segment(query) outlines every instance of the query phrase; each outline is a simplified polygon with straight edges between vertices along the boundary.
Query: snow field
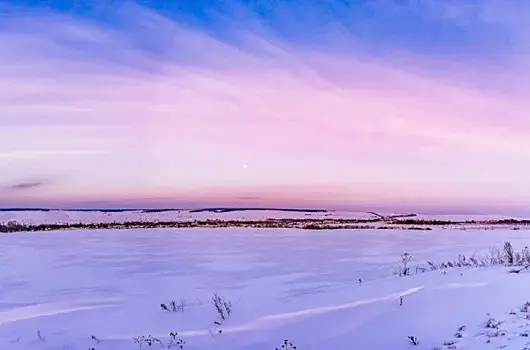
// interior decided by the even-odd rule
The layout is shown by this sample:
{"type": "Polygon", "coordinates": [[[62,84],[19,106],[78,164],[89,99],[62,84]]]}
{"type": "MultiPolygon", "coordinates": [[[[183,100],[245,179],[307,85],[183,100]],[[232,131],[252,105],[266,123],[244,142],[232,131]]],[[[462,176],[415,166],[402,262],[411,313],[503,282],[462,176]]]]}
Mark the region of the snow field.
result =
{"type": "Polygon", "coordinates": [[[523,248],[528,240],[523,231],[484,230],[384,231],[379,230],[307,231],[279,229],[152,229],[154,230],[55,232],[3,235],[0,239],[0,349],[72,349],[122,350],[139,348],[132,338],[153,335],[169,345],[168,333],[175,331],[184,342],[184,349],[274,350],[287,338],[300,349],[446,349],[525,349],[530,322],[521,308],[529,298],[530,279],[528,273],[510,274],[505,267],[449,269],[445,274],[439,271],[398,278],[391,273],[398,268],[400,254],[406,251],[413,255],[413,264],[429,260],[439,261],[453,259],[460,253],[471,255],[510,240],[516,248],[523,248]],[[233,304],[230,316],[221,323],[210,299],[215,292],[233,304]],[[163,311],[159,304],[173,301],[184,304],[183,311],[173,312],[163,311]],[[502,321],[496,329],[484,327],[490,317],[502,321]],[[416,346],[410,344],[408,336],[415,336],[420,343],[416,346]],[[455,336],[460,326],[465,326],[460,338],[455,336]]]}

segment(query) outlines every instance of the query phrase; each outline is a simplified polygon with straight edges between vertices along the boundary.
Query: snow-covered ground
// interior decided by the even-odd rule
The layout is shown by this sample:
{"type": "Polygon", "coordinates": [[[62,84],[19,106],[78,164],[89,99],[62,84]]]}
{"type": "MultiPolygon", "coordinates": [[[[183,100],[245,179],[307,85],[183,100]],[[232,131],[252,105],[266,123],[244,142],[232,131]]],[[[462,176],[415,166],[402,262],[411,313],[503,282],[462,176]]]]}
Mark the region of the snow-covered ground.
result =
{"type": "MultiPolygon", "coordinates": [[[[362,212],[334,211],[316,212],[265,210],[233,211],[217,213],[208,211],[196,212],[188,210],[148,211],[120,211],[112,212],[90,211],[69,211],[63,210],[41,211],[26,211],[0,211],[0,224],[15,221],[19,223],[32,225],[45,224],[108,223],[120,223],[133,221],[152,222],[159,221],[163,222],[172,221],[187,221],[212,219],[225,220],[263,220],[271,218],[278,219],[373,219],[378,217],[373,214],[362,212]]],[[[517,217],[510,217],[499,215],[432,215],[420,214],[412,219],[459,221],[474,220],[478,221],[504,219],[526,219],[517,217]]],[[[380,213],[386,215],[396,213],[380,213]]]]}
{"type": "Polygon", "coordinates": [[[530,240],[524,231],[502,230],[489,231],[475,230],[458,231],[437,229],[430,231],[368,230],[311,231],[280,229],[166,229],[70,231],[4,234],[0,236],[0,349],[80,349],[115,350],[138,349],[133,337],[153,335],[168,344],[168,332],[179,332],[178,338],[185,340],[184,349],[273,350],[287,338],[301,350],[402,349],[432,349],[436,347],[463,349],[523,349],[529,340],[530,322],[519,309],[529,299],[530,276],[526,273],[510,274],[503,267],[453,269],[444,274],[439,271],[404,277],[394,276],[400,254],[406,251],[413,255],[412,266],[427,260],[441,261],[454,258],[459,253],[483,252],[508,240],[517,248],[523,248],[530,240]],[[214,292],[232,302],[232,311],[226,321],[221,321],[210,301],[214,292]],[[184,310],[177,312],[162,311],[160,304],[169,304],[173,300],[184,303],[184,310]],[[484,327],[489,318],[506,321],[495,328],[484,327]],[[411,345],[407,336],[417,337],[419,345],[411,345]],[[455,335],[461,326],[466,326],[459,339],[455,335]]]}

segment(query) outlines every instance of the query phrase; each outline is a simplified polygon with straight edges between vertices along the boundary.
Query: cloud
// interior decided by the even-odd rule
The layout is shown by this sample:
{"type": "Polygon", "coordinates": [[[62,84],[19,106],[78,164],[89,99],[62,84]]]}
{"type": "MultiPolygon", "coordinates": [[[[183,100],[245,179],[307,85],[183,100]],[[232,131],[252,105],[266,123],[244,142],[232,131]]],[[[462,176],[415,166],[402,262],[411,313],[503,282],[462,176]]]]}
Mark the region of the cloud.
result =
{"type": "Polygon", "coordinates": [[[47,181],[28,181],[24,182],[21,182],[15,183],[1,187],[0,188],[0,192],[14,193],[25,192],[27,191],[39,189],[43,187],[45,187],[50,183],[47,181]]]}
{"type": "Polygon", "coordinates": [[[104,154],[104,151],[95,149],[60,149],[52,150],[54,149],[45,150],[39,149],[41,150],[26,150],[6,152],[0,152],[0,160],[5,159],[9,160],[12,159],[25,159],[46,157],[63,156],[95,155],[104,154]]]}

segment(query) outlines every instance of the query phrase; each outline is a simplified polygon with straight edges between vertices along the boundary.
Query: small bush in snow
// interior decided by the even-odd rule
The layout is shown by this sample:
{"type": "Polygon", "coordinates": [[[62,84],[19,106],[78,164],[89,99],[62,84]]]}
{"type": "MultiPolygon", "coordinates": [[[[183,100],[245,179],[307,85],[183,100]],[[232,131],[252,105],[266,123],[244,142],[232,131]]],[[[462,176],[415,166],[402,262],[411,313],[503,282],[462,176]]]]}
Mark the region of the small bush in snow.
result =
{"type": "Polygon", "coordinates": [[[406,276],[410,274],[410,271],[409,264],[412,259],[412,255],[411,255],[408,253],[404,253],[401,255],[401,259],[399,269],[399,276],[406,276]]]}
{"type": "Polygon", "coordinates": [[[277,350],[296,350],[297,348],[293,343],[286,339],[281,346],[281,347],[274,349],[277,350]]]}
{"type": "Polygon", "coordinates": [[[502,337],[506,335],[506,333],[504,330],[496,329],[488,329],[486,333],[484,334],[489,338],[491,338],[502,337]]]}
{"type": "Polygon", "coordinates": [[[502,322],[497,320],[494,318],[489,318],[485,325],[485,328],[496,329],[498,329],[502,323],[502,322]]]}
{"type": "Polygon", "coordinates": [[[515,253],[512,245],[511,242],[508,241],[504,243],[504,253],[506,260],[506,261],[509,265],[513,265],[516,260],[515,257],[516,254],[515,253]]]}
{"type": "Polygon", "coordinates": [[[172,331],[169,335],[169,341],[165,343],[160,339],[154,337],[150,335],[148,336],[140,336],[133,339],[134,343],[141,349],[145,346],[150,347],[156,345],[164,349],[183,349],[185,343],[182,339],[178,338],[178,333],[172,331]]]}
{"type": "MultiPolygon", "coordinates": [[[[426,266],[417,265],[415,272],[416,274],[431,271],[436,271],[441,270],[442,272],[447,269],[453,268],[480,267],[500,265],[514,266],[509,272],[515,274],[530,269],[530,249],[526,247],[520,251],[516,251],[510,242],[505,242],[502,248],[493,247],[489,249],[489,254],[482,256],[475,253],[469,258],[462,254],[457,255],[457,260],[437,263],[432,261],[427,261],[426,266]]],[[[403,253],[400,258],[399,271],[395,273],[400,276],[407,276],[413,274],[409,266],[412,256],[408,253],[403,253]]]]}
{"type": "Polygon", "coordinates": [[[515,264],[519,265],[526,266],[530,265],[530,253],[529,248],[525,246],[520,252],[516,252],[515,259],[515,264]]]}
{"type": "Polygon", "coordinates": [[[505,263],[503,257],[502,253],[501,253],[500,249],[495,247],[496,248],[490,248],[489,251],[490,264],[493,265],[498,265],[503,264],[505,263]]]}
{"type": "Polygon", "coordinates": [[[419,343],[419,341],[416,336],[408,336],[409,342],[413,345],[418,345],[419,343]]]}
{"type": "Polygon", "coordinates": [[[466,256],[462,254],[459,254],[457,257],[456,267],[469,267],[473,265],[473,263],[471,259],[466,259],[466,256]]]}

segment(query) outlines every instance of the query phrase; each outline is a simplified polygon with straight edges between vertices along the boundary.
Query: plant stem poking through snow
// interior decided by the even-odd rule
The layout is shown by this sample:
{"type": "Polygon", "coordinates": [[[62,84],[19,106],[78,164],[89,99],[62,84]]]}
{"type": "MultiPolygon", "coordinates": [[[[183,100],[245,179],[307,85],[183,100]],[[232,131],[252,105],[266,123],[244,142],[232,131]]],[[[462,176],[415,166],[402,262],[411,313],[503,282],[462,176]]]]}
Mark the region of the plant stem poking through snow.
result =
{"type": "Polygon", "coordinates": [[[168,343],[164,343],[161,339],[156,338],[150,335],[146,337],[147,336],[140,336],[133,339],[134,343],[138,345],[139,349],[142,349],[145,344],[149,347],[157,344],[164,349],[183,349],[185,343],[182,339],[178,338],[178,332],[170,332],[169,335],[169,339],[168,343]]]}
{"type": "Polygon", "coordinates": [[[97,343],[99,343],[102,341],[100,340],[94,335],[92,335],[91,338],[93,340],[97,343]]]}
{"type": "MultiPolygon", "coordinates": [[[[476,253],[468,258],[462,254],[457,255],[457,260],[437,263],[428,260],[426,266],[417,265],[415,274],[431,271],[441,271],[442,275],[446,275],[448,269],[453,268],[471,268],[493,266],[500,265],[513,267],[508,272],[513,274],[517,274],[530,269],[530,249],[526,247],[520,251],[514,249],[510,241],[506,241],[502,248],[496,247],[489,248],[489,254],[481,256],[476,253]]],[[[407,253],[402,254],[398,272],[394,273],[400,276],[408,276],[413,274],[409,266],[413,256],[407,253]]]]}
{"type": "Polygon", "coordinates": [[[163,311],[174,312],[184,312],[184,310],[186,306],[187,305],[185,300],[182,300],[178,303],[174,300],[169,303],[169,306],[163,303],[159,305],[163,311]]]}
{"type": "Polygon", "coordinates": [[[409,342],[413,345],[418,345],[419,343],[419,339],[418,341],[417,337],[413,336],[408,336],[409,342]]]}

